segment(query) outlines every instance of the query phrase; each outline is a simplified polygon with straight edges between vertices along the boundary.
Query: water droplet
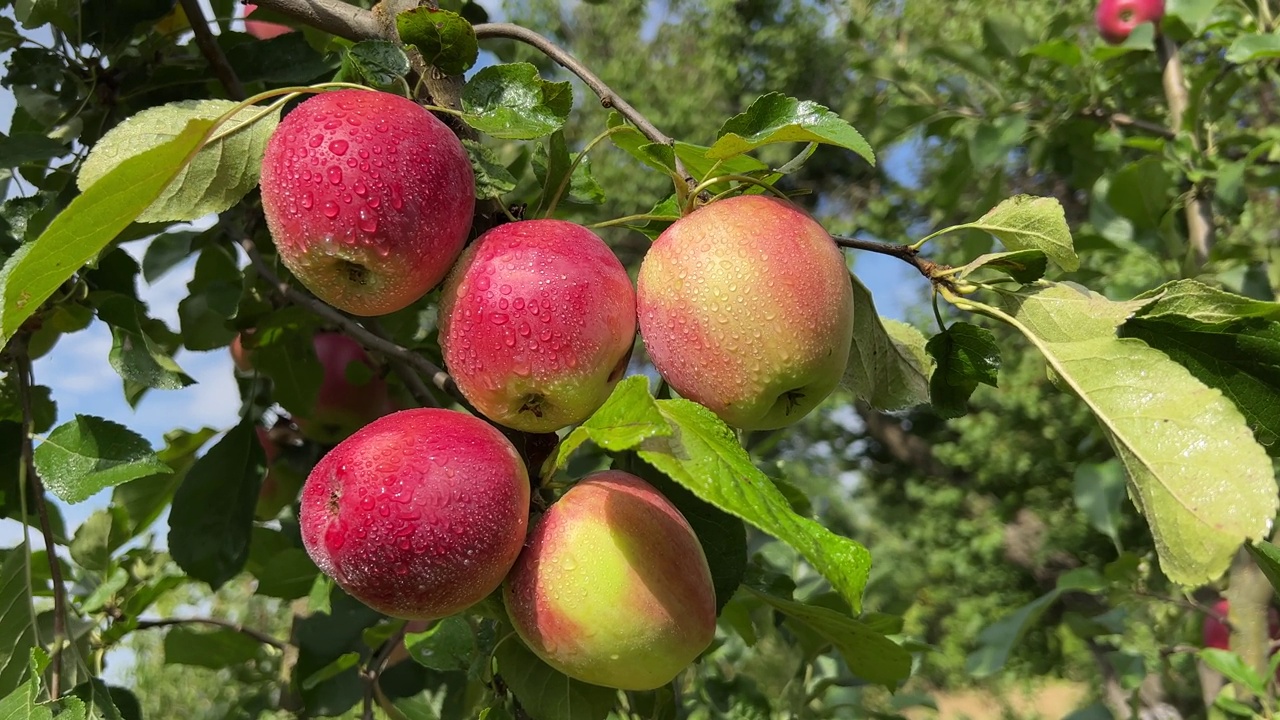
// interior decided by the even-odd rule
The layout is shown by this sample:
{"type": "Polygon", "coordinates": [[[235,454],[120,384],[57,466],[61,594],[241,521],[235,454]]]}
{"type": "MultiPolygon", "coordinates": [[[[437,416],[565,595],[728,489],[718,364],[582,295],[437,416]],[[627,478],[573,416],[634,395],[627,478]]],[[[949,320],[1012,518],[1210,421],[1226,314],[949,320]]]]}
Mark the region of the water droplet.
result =
{"type": "Polygon", "coordinates": [[[380,198],[375,195],[375,196],[368,198],[367,204],[369,208],[374,209],[378,208],[380,205],[380,198]]]}
{"type": "Polygon", "coordinates": [[[305,192],[301,199],[301,207],[308,210],[312,208],[314,203],[314,198],[311,192],[305,192]]]}
{"type": "Polygon", "coordinates": [[[358,181],[353,187],[355,194],[363,197],[367,194],[368,190],[367,186],[363,183],[358,181]]]}
{"type": "Polygon", "coordinates": [[[329,180],[332,184],[337,185],[341,184],[343,175],[341,170],[337,165],[328,167],[326,172],[329,180]]]}
{"type": "Polygon", "coordinates": [[[324,124],[323,128],[330,130],[336,129],[341,126],[341,122],[336,120],[330,120],[324,124]]]}
{"type": "Polygon", "coordinates": [[[531,333],[531,329],[528,323],[522,321],[519,328],[519,332],[521,336],[525,337],[529,337],[531,333]]]}
{"type": "Polygon", "coordinates": [[[336,217],[339,213],[339,206],[332,201],[326,201],[323,206],[322,211],[325,216],[331,219],[336,217]]]}
{"type": "Polygon", "coordinates": [[[515,347],[515,337],[509,333],[504,336],[504,344],[508,347],[515,347]]]}
{"type": "Polygon", "coordinates": [[[489,278],[482,275],[477,281],[477,288],[482,291],[487,290],[490,286],[491,282],[489,278]]]}
{"type": "Polygon", "coordinates": [[[358,223],[361,230],[368,233],[373,233],[377,231],[378,227],[378,221],[376,216],[372,213],[365,209],[360,209],[358,223]]]}
{"type": "Polygon", "coordinates": [[[507,284],[503,284],[499,289],[502,295],[510,295],[512,291],[511,286],[507,284]]]}
{"type": "Polygon", "coordinates": [[[345,140],[340,139],[332,141],[329,145],[329,150],[336,155],[342,156],[348,151],[349,143],[345,140]]]}
{"type": "Polygon", "coordinates": [[[497,325],[503,325],[509,321],[509,316],[504,313],[496,312],[490,314],[490,321],[497,325]]]}
{"type": "Polygon", "coordinates": [[[312,148],[316,148],[320,146],[323,141],[323,135],[317,134],[312,136],[308,142],[309,146],[312,148]]]}

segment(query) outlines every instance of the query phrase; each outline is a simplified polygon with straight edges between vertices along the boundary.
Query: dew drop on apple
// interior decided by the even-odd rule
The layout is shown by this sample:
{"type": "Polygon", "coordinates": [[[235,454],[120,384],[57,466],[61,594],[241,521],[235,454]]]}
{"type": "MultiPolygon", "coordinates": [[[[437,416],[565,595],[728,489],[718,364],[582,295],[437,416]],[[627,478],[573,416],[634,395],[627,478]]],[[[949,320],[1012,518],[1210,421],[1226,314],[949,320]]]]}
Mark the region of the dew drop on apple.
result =
{"type": "Polygon", "coordinates": [[[326,201],[322,208],[322,213],[327,217],[331,219],[336,218],[340,211],[339,207],[334,201],[326,201]]]}
{"type": "Polygon", "coordinates": [[[359,213],[359,217],[358,224],[360,229],[368,233],[373,233],[377,231],[378,227],[378,221],[376,215],[366,209],[362,208],[359,213]]]}
{"type": "Polygon", "coordinates": [[[490,319],[493,324],[502,325],[509,321],[509,317],[507,314],[499,312],[490,313],[490,319]]]}
{"type": "Polygon", "coordinates": [[[343,175],[341,168],[335,165],[332,165],[326,171],[327,177],[332,184],[337,185],[341,184],[343,175]]]}
{"type": "Polygon", "coordinates": [[[344,155],[347,151],[349,147],[349,143],[345,140],[340,139],[332,141],[329,145],[329,150],[334,154],[340,156],[344,155]]]}
{"type": "Polygon", "coordinates": [[[368,189],[366,185],[363,182],[357,181],[353,187],[353,190],[357,196],[363,197],[367,195],[368,189]]]}

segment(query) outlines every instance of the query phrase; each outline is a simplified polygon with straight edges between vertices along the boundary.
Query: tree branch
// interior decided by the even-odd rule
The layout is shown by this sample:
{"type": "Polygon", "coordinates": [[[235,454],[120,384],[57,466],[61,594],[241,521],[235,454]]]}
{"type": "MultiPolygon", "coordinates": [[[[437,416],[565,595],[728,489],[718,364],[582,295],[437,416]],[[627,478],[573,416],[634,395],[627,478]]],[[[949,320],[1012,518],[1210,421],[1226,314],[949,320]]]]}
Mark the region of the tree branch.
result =
{"type": "Polygon", "coordinates": [[[189,624],[196,624],[214,626],[232,630],[252,638],[261,643],[283,651],[289,647],[288,643],[271,636],[263,632],[225,619],[199,617],[195,618],[169,618],[153,620],[138,620],[137,629],[148,629],[189,624]]]}
{"type": "Polygon", "coordinates": [[[897,245],[840,236],[832,236],[836,244],[842,247],[873,252],[894,257],[914,266],[921,274],[932,282],[938,281],[937,273],[951,268],[919,256],[919,250],[907,245],[897,245]]]}
{"type": "Polygon", "coordinates": [[[431,383],[466,406],[467,402],[450,376],[442,369],[424,357],[373,333],[354,320],[326,304],[298,290],[280,279],[262,257],[252,240],[245,238],[239,242],[259,274],[283,297],[290,302],[305,308],[337,326],[345,333],[362,344],[366,348],[383,354],[392,360],[402,362],[430,378],[431,383]]]}
{"type": "MultiPolygon", "coordinates": [[[[440,404],[428,387],[417,373],[399,358],[388,356],[388,361],[392,369],[405,385],[408,391],[421,406],[426,407],[439,408],[440,404]]],[[[391,341],[391,339],[376,319],[369,319],[365,323],[369,331],[384,340],[391,341]]]]}
{"type": "MultiPolygon", "coordinates": [[[[1183,129],[1184,118],[1189,105],[1189,96],[1183,68],[1176,43],[1166,35],[1160,33],[1156,40],[1162,75],[1162,84],[1170,115],[1171,130],[1175,135],[1183,129]]],[[[1203,187],[1192,183],[1186,204],[1185,211],[1189,245],[1197,268],[1204,265],[1208,260],[1213,241],[1214,225],[1212,210],[1203,187]]],[[[1196,136],[1192,133],[1193,143],[1196,136]]]]}
{"type": "Polygon", "coordinates": [[[21,461],[25,467],[45,546],[53,588],[54,609],[53,628],[54,635],[51,652],[51,674],[49,684],[50,698],[56,700],[60,695],[61,685],[62,645],[66,637],[65,621],[66,617],[66,590],[64,585],[45,498],[45,489],[36,471],[32,439],[35,429],[31,392],[33,377],[30,357],[24,337],[14,354],[17,371],[18,394],[23,418],[23,431],[21,435],[21,461]]]}
{"type": "Polygon", "coordinates": [[[260,7],[289,16],[309,26],[349,40],[385,39],[382,33],[379,22],[373,12],[339,0],[261,0],[255,4],[260,7]]]}
{"type": "Polygon", "coordinates": [[[1079,117],[1094,120],[1104,124],[1131,128],[1169,140],[1176,138],[1176,133],[1163,125],[1131,116],[1125,113],[1108,111],[1100,108],[1089,108],[1078,113],[1079,117]]]}
{"type": "Polygon", "coordinates": [[[379,677],[395,649],[402,644],[408,628],[408,623],[401,625],[398,631],[385,641],[383,645],[372,659],[367,667],[365,674],[366,685],[364,693],[363,720],[374,720],[373,708],[375,693],[378,689],[379,677]]]}
{"type": "Polygon", "coordinates": [[[180,0],[183,11],[188,19],[196,44],[231,99],[238,101],[246,99],[247,95],[242,84],[211,31],[198,0],[180,0]]]}

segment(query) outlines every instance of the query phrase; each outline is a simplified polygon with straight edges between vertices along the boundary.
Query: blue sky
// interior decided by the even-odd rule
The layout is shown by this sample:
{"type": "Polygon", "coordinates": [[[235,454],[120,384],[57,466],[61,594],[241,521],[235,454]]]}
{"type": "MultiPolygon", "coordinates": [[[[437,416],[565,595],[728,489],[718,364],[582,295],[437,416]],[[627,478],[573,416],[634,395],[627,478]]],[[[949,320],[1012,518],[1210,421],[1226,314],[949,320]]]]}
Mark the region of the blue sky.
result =
{"type": "MultiPolygon", "coordinates": [[[[229,354],[225,349],[203,352],[180,351],[175,359],[197,383],[178,391],[151,390],[134,410],[124,401],[120,379],[106,362],[112,339],[105,325],[96,321],[88,329],[62,338],[54,351],[37,361],[33,369],[37,382],[50,386],[58,406],[58,422],[64,422],[77,413],[95,415],[124,424],[161,447],[163,434],[177,426],[193,430],[206,426],[225,431],[237,422],[240,403],[229,354]]],[[[921,301],[926,284],[910,267],[890,257],[857,252],[854,269],[872,291],[882,315],[903,320],[907,308],[921,301]]],[[[151,284],[139,278],[139,295],[149,305],[152,315],[177,328],[177,305],[190,281],[194,263],[192,258],[151,284]]],[[[92,511],[104,507],[110,499],[109,490],[75,506],[60,505],[69,529],[77,527],[92,511]]],[[[892,175],[910,176],[911,152],[905,146],[883,151],[881,160],[892,175]]],[[[15,521],[0,521],[0,546],[12,546],[21,541],[21,528],[15,521]]],[[[14,97],[0,88],[0,130],[7,133],[14,107],[14,97]]],[[[146,240],[127,244],[126,250],[139,259],[146,248],[146,240]]],[[[483,2],[495,19],[502,17],[496,0],[483,2]]],[[[153,530],[163,537],[167,532],[163,518],[153,530]]],[[[48,43],[48,33],[35,33],[32,38],[48,43]]],[[[483,54],[480,66],[494,62],[492,55],[483,54]]],[[[10,185],[9,195],[20,194],[21,187],[10,185]]],[[[194,225],[205,228],[208,219],[194,225]]]]}

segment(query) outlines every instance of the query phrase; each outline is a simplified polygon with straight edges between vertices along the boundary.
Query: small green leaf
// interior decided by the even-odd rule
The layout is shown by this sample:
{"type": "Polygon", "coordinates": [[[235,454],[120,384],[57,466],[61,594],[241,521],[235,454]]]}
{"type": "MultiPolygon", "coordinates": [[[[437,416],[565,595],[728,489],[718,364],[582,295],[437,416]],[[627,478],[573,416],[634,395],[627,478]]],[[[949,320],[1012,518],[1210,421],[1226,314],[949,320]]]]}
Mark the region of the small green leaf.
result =
{"type": "Polygon", "coordinates": [[[159,196],[182,169],[213,123],[206,120],[191,120],[176,136],[122,162],[70,203],[33,242],[24,245],[6,261],[0,273],[0,344],[6,344],[24,321],[69,278],[139,216],[159,196]]]}
{"type": "Polygon", "coordinates": [[[536,67],[528,63],[513,63],[487,67],[476,73],[463,89],[462,102],[464,111],[463,120],[475,129],[494,137],[506,139],[532,139],[549,135],[564,126],[572,106],[572,92],[569,82],[548,82],[539,77],[536,67]]]}
{"type": "Polygon", "coordinates": [[[0,685],[0,691],[9,693],[0,701],[0,717],[4,720],[54,720],[50,708],[37,702],[41,692],[40,681],[43,669],[48,660],[42,649],[29,647],[30,659],[25,667],[22,662],[15,663],[21,671],[28,671],[25,680],[12,686],[8,685],[0,685]]]}
{"type": "Polygon", "coordinates": [[[394,43],[384,40],[364,40],[354,44],[343,53],[342,64],[337,77],[338,81],[353,82],[361,82],[377,88],[391,88],[410,73],[410,62],[404,50],[394,43]]]}
{"type": "Polygon", "coordinates": [[[558,672],[533,654],[516,637],[510,637],[498,645],[494,652],[498,672],[526,713],[534,720],[604,720],[615,706],[616,690],[574,680],[558,672]]]}
{"type": "Polygon", "coordinates": [[[162,233],[149,242],[141,264],[144,279],[149,283],[154,283],[167,272],[191,255],[193,242],[200,234],[189,231],[162,233]]]}
{"type": "Polygon", "coordinates": [[[1171,209],[1170,194],[1174,186],[1172,178],[1158,157],[1148,157],[1125,166],[1115,173],[1106,196],[1106,204],[1133,222],[1136,227],[1144,229],[1155,229],[1159,227],[1164,217],[1171,209]]]}
{"type": "Polygon", "coordinates": [[[218,669],[251,661],[259,655],[261,644],[253,638],[230,629],[197,630],[182,626],[176,626],[167,631],[164,641],[165,663],[187,665],[218,669]]]}
{"type": "Polygon", "coordinates": [[[1222,0],[1169,0],[1165,15],[1178,18],[1189,28],[1195,37],[1203,34],[1207,22],[1222,0]]]}
{"type": "Polygon", "coordinates": [[[968,412],[967,402],[979,383],[996,386],[1001,353],[990,330],[957,321],[927,342],[926,351],[935,359],[937,366],[930,380],[930,398],[936,412],[943,417],[951,418],[963,416],[968,412]]]}
{"type": "Polygon", "coordinates": [[[1256,696],[1266,696],[1266,685],[1256,670],[1252,667],[1238,654],[1230,651],[1217,648],[1204,648],[1198,654],[1199,658],[1208,666],[1220,673],[1230,681],[1243,686],[1256,696]]]}
{"type": "Polygon", "coordinates": [[[1221,290],[1192,279],[1179,279],[1137,296],[1141,299],[1155,298],[1153,302],[1135,314],[1136,318],[1167,321],[1189,329],[1200,329],[1206,326],[1218,326],[1253,318],[1280,321],[1280,303],[1259,300],[1221,290]]]}
{"type": "Polygon", "coordinates": [[[291,600],[307,596],[312,588],[319,570],[306,552],[302,548],[290,547],[272,556],[256,575],[258,582],[256,594],[263,596],[291,600]]]}
{"type": "Polygon", "coordinates": [[[237,313],[243,286],[243,277],[233,252],[225,245],[209,245],[201,253],[196,263],[193,278],[187,285],[188,295],[179,302],[178,311],[184,346],[191,350],[205,351],[227,346],[234,338],[237,332],[228,323],[237,313]]]}
{"type": "Polygon", "coordinates": [[[273,380],[273,398],[291,413],[304,418],[311,414],[316,395],[323,378],[323,370],[315,353],[313,337],[316,322],[314,315],[298,308],[285,308],[262,319],[254,336],[254,367],[273,380]]]}
{"type": "Polygon", "coordinates": [[[1122,504],[1125,496],[1126,480],[1123,469],[1118,460],[1113,458],[1102,463],[1089,463],[1078,466],[1074,475],[1074,497],[1076,505],[1084,514],[1093,528],[1106,535],[1119,547],[1119,536],[1122,504]]]}
{"type": "Polygon", "coordinates": [[[1266,59],[1280,57],[1280,34],[1276,33],[1261,34],[1253,33],[1237,36],[1226,52],[1225,59],[1229,62],[1239,64],[1258,61],[1266,59]]]}
{"type": "Polygon", "coordinates": [[[603,449],[613,452],[619,452],[632,449],[648,438],[671,434],[671,428],[655,404],[650,392],[648,377],[635,374],[620,381],[604,404],[590,417],[567,436],[559,447],[554,469],[564,468],[567,464],[570,456],[583,442],[590,440],[603,449]]]}
{"type": "Polygon", "coordinates": [[[1057,38],[1037,44],[1023,51],[1023,55],[1031,55],[1045,58],[1066,67],[1076,67],[1083,62],[1083,52],[1077,44],[1066,39],[1057,38]]]}
{"type": "Polygon", "coordinates": [[[982,268],[997,270],[1022,283],[1029,284],[1042,278],[1047,268],[1047,257],[1042,250],[1030,249],[1018,251],[984,254],[963,266],[957,276],[962,279],[982,268]]]}
{"type": "Polygon", "coordinates": [[[1056,199],[1019,195],[1002,202],[977,221],[952,228],[948,231],[966,228],[984,231],[996,237],[1010,250],[1041,250],[1064,270],[1073,271],[1079,268],[1079,260],[1075,252],[1070,232],[1062,206],[1056,199]]]}
{"type": "Polygon", "coordinates": [[[175,494],[169,518],[170,527],[168,542],[174,561],[193,578],[204,581],[216,589],[240,571],[247,560],[255,506],[258,498],[265,460],[262,447],[258,440],[252,419],[246,419],[233,428],[202,457],[195,462],[175,494]]]}
{"type": "MultiPolygon", "coordinates": [[[[148,208],[136,217],[139,222],[189,221],[228,209],[256,187],[267,142],[279,121],[278,109],[262,115],[263,108],[251,107],[239,111],[219,129],[220,139],[209,142],[177,173],[172,182],[148,208]]],[[[211,123],[238,104],[228,100],[177,101],[143,110],[113,128],[95,144],[79,171],[76,184],[83,190],[87,190],[126,160],[171,141],[187,123],[211,123]]]]}
{"type": "Polygon", "coordinates": [[[64,155],[71,151],[70,147],[59,141],[36,132],[25,132],[7,136],[0,132],[0,168],[14,168],[29,163],[41,163],[64,155]]]}
{"type": "Polygon", "coordinates": [[[724,160],[714,160],[708,157],[709,147],[677,141],[673,153],[669,147],[654,144],[637,129],[629,124],[616,112],[611,112],[606,125],[611,130],[610,141],[617,147],[653,169],[670,174],[675,174],[674,159],[678,156],[688,172],[697,180],[705,180],[713,169],[719,174],[734,174],[745,175],[770,171],[769,166],[751,156],[741,155],[724,160]]]}
{"type": "Polygon", "coordinates": [[[95,416],[76,415],[73,420],[54,429],[35,451],[36,468],[48,489],[65,502],[77,504],[103,489],[156,473],[172,472],[159,459],[145,439],[121,425],[95,416]]]}
{"type": "Polygon", "coordinates": [[[910,675],[912,660],[910,653],[868,625],[825,607],[810,605],[774,596],[744,585],[746,590],[792,619],[811,629],[833,645],[845,660],[852,672],[864,680],[893,690],[910,675]]]}
{"type": "Polygon", "coordinates": [[[396,23],[400,38],[405,44],[416,46],[426,62],[437,67],[447,75],[461,75],[474,65],[478,57],[478,46],[475,32],[471,24],[456,13],[424,6],[398,13],[396,23]]]}
{"type": "MultiPolygon", "coordinates": [[[[26,581],[26,568],[24,546],[20,545],[3,553],[3,561],[0,565],[0,608],[5,608],[4,621],[0,623],[0,693],[7,694],[18,689],[23,678],[28,672],[31,653],[35,646],[35,628],[26,581]]],[[[38,672],[31,672],[28,681],[34,683],[39,676],[38,672]]],[[[0,701],[0,709],[13,699],[11,695],[4,701],[0,701]]]]}
{"type": "Polygon", "coordinates": [[[330,594],[333,588],[333,581],[324,574],[317,574],[308,595],[307,609],[312,613],[327,615],[331,612],[330,594]]]}
{"type": "Polygon", "coordinates": [[[516,188],[518,181],[500,161],[493,150],[476,141],[463,139],[462,142],[468,153],[475,176],[475,194],[477,199],[498,198],[516,188]]]}
{"type": "Polygon", "coordinates": [[[82,567],[91,572],[102,573],[108,569],[112,554],[122,546],[130,537],[127,516],[121,508],[108,508],[96,511],[77,529],[69,549],[73,560],[82,567]]]}
{"type": "Polygon", "coordinates": [[[196,454],[205,443],[218,433],[211,428],[206,427],[194,432],[178,429],[165,434],[165,447],[157,455],[161,462],[173,470],[137,479],[116,487],[112,496],[112,505],[122,508],[130,520],[130,536],[137,535],[151,525],[169,505],[172,496],[196,458],[196,454]]]}
{"type": "Polygon", "coordinates": [[[851,276],[854,289],[854,338],[849,361],[843,374],[842,384],[875,408],[886,411],[900,410],[928,402],[930,364],[925,352],[925,341],[920,332],[911,326],[884,320],[877,313],[870,291],[856,277],[851,276]]]}
{"type": "Polygon", "coordinates": [[[470,667],[476,647],[475,637],[470,625],[462,617],[455,616],[442,619],[426,631],[419,633],[409,633],[405,635],[404,644],[412,659],[422,666],[442,672],[456,670],[464,670],[470,667]]]}
{"type": "Polygon", "coordinates": [[[360,654],[356,652],[349,652],[341,655],[323,667],[306,677],[302,682],[303,690],[310,690],[327,680],[331,679],[358,665],[360,658],[360,654]]]}
{"type": "Polygon", "coordinates": [[[111,327],[113,343],[108,359],[110,365],[128,383],[135,383],[143,387],[161,389],[179,389],[195,383],[172,358],[177,338],[162,322],[145,316],[145,308],[135,299],[119,294],[111,294],[101,298],[98,303],[98,316],[111,327]]]}
{"type": "Polygon", "coordinates": [[[1256,562],[1276,592],[1280,597],[1280,548],[1264,539],[1246,546],[1256,562]]]}
{"type": "Polygon", "coordinates": [[[745,112],[726,121],[717,133],[717,140],[707,152],[707,158],[724,159],[750,151],[767,144],[779,142],[814,142],[835,145],[853,151],[871,164],[875,164],[874,152],[859,132],[826,107],[811,101],[802,101],[777,93],[769,93],[757,99],[745,112]]]}

